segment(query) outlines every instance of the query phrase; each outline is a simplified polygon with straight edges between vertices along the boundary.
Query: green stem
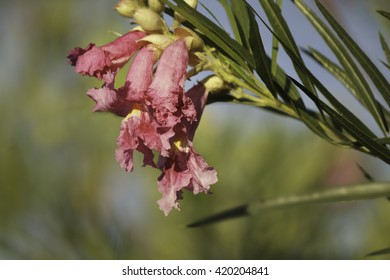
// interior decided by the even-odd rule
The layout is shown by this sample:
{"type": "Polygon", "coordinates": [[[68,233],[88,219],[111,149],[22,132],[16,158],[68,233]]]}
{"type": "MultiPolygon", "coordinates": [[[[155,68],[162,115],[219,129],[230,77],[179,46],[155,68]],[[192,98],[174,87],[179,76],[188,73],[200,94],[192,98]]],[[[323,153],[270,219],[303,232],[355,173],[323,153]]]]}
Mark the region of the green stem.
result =
{"type": "Polygon", "coordinates": [[[245,99],[243,100],[251,101],[248,104],[252,106],[260,107],[262,108],[266,107],[271,108],[291,117],[296,119],[300,119],[298,115],[292,108],[276,99],[274,99],[260,98],[244,92],[241,88],[237,91],[231,91],[231,95],[239,101],[245,99]]]}
{"type": "MultiPolygon", "coordinates": [[[[248,84],[230,72],[229,68],[222,63],[217,57],[215,57],[212,51],[209,47],[205,46],[204,51],[206,55],[205,59],[209,60],[209,64],[204,62],[204,65],[207,65],[208,70],[212,71],[227,83],[235,86],[237,90],[232,90],[230,94],[239,101],[245,100],[250,101],[251,105],[259,107],[267,107],[276,110],[296,119],[300,119],[298,115],[291,107],[275,98],[265,85],[258,83],[256,88],[248,84]],[[256,96],[249,94],[244,92],[244,89],[256,95],[256,96]]],[[[189,73],[192,75],[197,71],[189,73]]]]}

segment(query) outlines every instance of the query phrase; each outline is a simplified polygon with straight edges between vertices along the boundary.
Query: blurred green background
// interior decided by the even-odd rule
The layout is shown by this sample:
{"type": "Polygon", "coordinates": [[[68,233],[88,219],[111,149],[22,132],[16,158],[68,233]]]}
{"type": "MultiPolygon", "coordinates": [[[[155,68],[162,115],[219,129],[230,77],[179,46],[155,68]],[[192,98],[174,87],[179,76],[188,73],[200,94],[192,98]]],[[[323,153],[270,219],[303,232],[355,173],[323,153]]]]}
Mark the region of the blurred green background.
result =
{"type": "Polygon", "coordinates": [[[374,250],[390,246],[390,203],[385,200],[307,207],[267,212],[254,217],[237,219],[201,228],[185,228],[186,225],[207,215],[252,201],[350,183],[365,181],[356,163],[359,163],[378,179],[389,179],[385,171],[388,167],[375,160],[354,152],[329,145],[296,122],[252,108],[228,104],[213,104],[207,107],[195,140],[195,147],[218,172],[219,181],[212,189],[214,194],[194,196],[185,191],[181,212],[174,211],[166,218],[155,203],[160,197],[156,185],[157,171],[141,167],[140,157],[136,156],[135,172],[126,174],[115,161],[114,152],[121,119],[104,113],[90,113],[94,103],[84,94],[88,88],[101,86],[98,81],[76,75],[65,59],[69,50],[76,46],[84,47],[93,40],[98,46],[115,38],[108,31],[126,32],[130,23],[112,10],[115,1],[102,0],[34,1],[2,1],[0,12],[0,219],[0,259],[357,259],[374,250]]]}

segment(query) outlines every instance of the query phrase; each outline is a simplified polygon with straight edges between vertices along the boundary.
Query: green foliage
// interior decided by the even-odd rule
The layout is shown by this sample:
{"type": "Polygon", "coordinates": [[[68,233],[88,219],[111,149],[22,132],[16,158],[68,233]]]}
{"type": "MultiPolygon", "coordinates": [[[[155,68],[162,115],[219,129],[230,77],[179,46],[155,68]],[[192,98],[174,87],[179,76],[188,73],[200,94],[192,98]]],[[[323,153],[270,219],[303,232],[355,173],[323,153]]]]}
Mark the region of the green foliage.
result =
{"type": "Polygon", "coordinates": [[[347,48],[358,61],[382,94],[388,105],[390,104],[390,85],[384,77],[360,48],[347,33],[327,11],[317,0],[316,3],[320,10],[344,44],[344,47],[341,43],[333,34],[333,33],[301,0],[294,1],[299,9],[304,13],[326,42],[336,56],[343,67],[347,75],[356,88],[356,92],[363,104],[370,112],[380,126],[384,133],[388,131],[386,120],[383,117],[383,113],[370,88],[367,82],[347,51],[347,48]]]}
{"type": "MultiPolygon", "coordinates": [[[[247,1],[220,1],[227,14],[236,40],[234,44],[218,44],[213,45],[219,52],[229,54],[242,51],[241,47],[247,51],[239,58],[230,54],[230,60],[245,69],[249,67],[250,72],[246,71],[246,76],[253,72],[253,79],[256,79],[255,72],[272,95],[264,94],[265,90],[259,86],[256,94],[256,84],[249,87],[236,83],[240,87],[255,94],[256,98],[241,103],[262,107],[278,111],[303,122],[315,133],[333,144],[350,147],[379,158],[386,163],[390,164],[390,151],[388,145],[383,143],[373,130],[368,127],[365,121],[339,100],[337,96],[326,87],[306,65],[292,33],[281,11],[281,0],[277,3],[272,0],[259,0],[269,23],[258,14],[247,1]],[[300,81],[286,75],[277,62],[277,41],[281,44],[292,62],[300,81]],[[274,39],[271,52],[272,56],[269,58],[261,36],[256,18],[260,20],[272,34],[274,39]],[[305,95],[313,101],[318,111],[307,109],[305,95]],[[257,98],[268,105],[265,106],[255,100],[257,98]],[[286,89],[286,80],[292,81],[286,89]]],[[[315,2],[327,24],[318,16],[301,0],[295,0],[294,3],[307,18],[327,44],[340,65],[328,58],[319,51],[312,48],[305,52],[310,55],[346,87],[370,114],[386,138],[389,128],[390,85],[387,79],[353,39],[319,1],[315,2]],[[386,103],[382,104],[375,96],[371,83],[386,103]],[[363,75],[362,68],[367,75],[363,75]]],[[[372,197],[389,197],[390,191],[387,183],[370,183],[356,186],[342,187],[333,191],[315,192],[311,194],[291,197],[283,197],[251,203],[213,215],[190,225],[194,226],[212,223],[220,220],[260,213],[259,209],[267,209],[277,207],[285,207],[294,204],[302,206],[308,203],[328,201],[333,202],[354,199],[368,199],[372,197]]],[[[201,14],[187,6],[183,0],[163,1],[184,15],[192,25],[199,29],[206,40],[213,41],[214,34],[205,28],[206,25],[212,26],[201,14]]],[[[380,41],[388,61],[388,46],[381,34],[380,41]]],[[[234,39],[224,32],[219,34],[221,39],[226,42],[234,39]]],[[[252,79],[240,76],[240,71],[235,68],[235,74],[244,81],[252,79]]],[[[388,12],[378,11],[383,17],[388,17],[388,12]]]]}
{"type": "MultiPolygon", "coordinates": [[[[278,111],[300,120],[320,136],[333,143],[358,149],[380,158],[386,162],[390,162],[389,148],[376,142],[379,137],[363,123],[360,117],[343,105],[315,76],[306,66],[293,36],[281,12],[279,5],[270,0],[259,0],[271,26],[264,21],[246,1],[219,1],[225,9],[236,39],[231,38],[227,33],[216,26],[208,19],[190,7],[182,0],[175,0],[176,6],[170,1],[164,0],[170,7],[185,15],[190,23],[198,29],[208,42],[214,42],[213,46],[222,53],[228,54],[230,58],[228,63],[235,66],[234,70],[235,74],[246,82],[255,80],[257,76],[249,77],[251,73],[257,73],[267,88],[262,87],[259,83],[252,83],[250,87],[232,82],[258,96],[247,103],[278,111]],[[257,26],[256,17],[260,19],[279,41],[291,59],[302,84],[293,83],[317,105],[318,112],[310,110],[304,105],[303,98],[291,83],[286,91],[286,75],[277,65],[276,59],[277,55],[273,52],[272,59],[268,57],[257,26]],[[324,103],[317,94],[318,89],[331,106],[324,103]],[[237,70],[239,65],[244,70],[237,70]],[[273,99],[266,91],[272,93],[273,99]],[[248,66],[251,72],[247,71],[248,66]],[[224,41],[223,45],[219,41],[224,41]]],[[[340,66],[321,55],[322,63],[327,63],[327,69],[337,77],[353,94],[371,114],[384,134],[388,131],[389,112],[375,97],[368,81],[352,58],[353,55],[368,75],[388,105],[390,98],[390,86],[386,78],[347,33],[321,4],[317,2],[319,9],[331,26],[329,27],[301,1],[294,1],[297,6],[309,20],[323,38],[340,62],[340,66]],[[335,36],[334,31],[340,39],[335,36]]],[[[319,59],[320,54],[316,51],[315,57],[319,59]]]]}

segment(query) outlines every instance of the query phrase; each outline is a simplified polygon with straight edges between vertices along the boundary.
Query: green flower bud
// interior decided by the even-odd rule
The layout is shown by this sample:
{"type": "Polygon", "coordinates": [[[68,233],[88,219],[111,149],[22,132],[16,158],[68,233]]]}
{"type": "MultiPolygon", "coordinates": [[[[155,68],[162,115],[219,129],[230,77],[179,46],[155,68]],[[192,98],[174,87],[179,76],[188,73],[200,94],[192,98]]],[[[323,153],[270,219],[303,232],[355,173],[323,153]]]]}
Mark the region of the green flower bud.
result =
{"type": "Polygon", "coordinates": [[[161,14],[164,10],[164,4],[160,1],[162,0],[148,0],[148,4],[149,8],[156,12],[156,13],[161,14]]]}
{"type": "Polygon", "coordinates": [[[161,16],[154,11],[148,8],[141,8],[136,10],[134,14],[134,18],[137,23],[147,32],[156,33],[160,32],[164,29],[165,25],[165,23],[161,16]]]}
{"type": "Polygon", "coordinates": [[[136,10],[145,6],[144,1],[145,0],[120,0],[114,7],[115,11],[116,9],[120,15],[127,17],[133,17],[136,10]]]}
{"type": "Polygon", "coordinates": [[[222,91],[227,89],[228,87],[224,81],[220,78],[217,76],[210,76],[202,80],[202,82],[207,90],[211,93],[218,93],[222,91]]]}

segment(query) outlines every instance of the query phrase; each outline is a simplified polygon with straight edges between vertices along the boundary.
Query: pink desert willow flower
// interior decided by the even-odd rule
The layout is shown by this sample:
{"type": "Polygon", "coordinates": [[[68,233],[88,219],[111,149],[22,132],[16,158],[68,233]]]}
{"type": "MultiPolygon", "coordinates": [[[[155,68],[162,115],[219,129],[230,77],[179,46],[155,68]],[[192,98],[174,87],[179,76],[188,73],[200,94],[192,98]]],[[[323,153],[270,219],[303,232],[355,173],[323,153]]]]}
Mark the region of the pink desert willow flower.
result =
{"type": "Polygon", "coordinates": [[[195,120],[196,116],[196,111],[190,98],[184,94],[184,85],[186,77],[186,69],[188,65],[189,58],[188,49],[184,40],[178,40],[165,49],[159,61],[153,82],[146,93],[153,109],[155,118],[159,124],[167,129],[173,130],[174,126],[180,123],[183,118],[191,122],[195,120]]]}
{"type": "Polygon", "coordinates": [[[133,55],[138,50],[139,45],[135,42],[148,34],[140,31],[130,31],[113,41],[98,48],[95,44],[91,43],[84,49],[77,47],[70,51],[68,58],[71,65],[75,67],[75,71],[83,75],[93,76],[99,79],[106,81],[105,75],[109,73],[115,73],[128,62],[133,55]]]}
{"type": "Polygon", "coordinates": [[[211,185],[218,181],[217,174],[214,168],[210,167],[205,161],[201,155],[195,152],[192,141],[206,103],[208,92],[201,82],[188,91],[187,95],[194,105],[196,113],[196,120],[190,123],[187,119],[183,119],[180,129],[171,140],[172,146],[168,157],[160,156],[158,165],[162,172],[158,180],[158,188],[163,196],[158,202],[160,208],[167,216],[173,207],[180,211],[180,206],[177,200],[182,199],[182,189],[186,189],[191,191],[195,194],[202,192],[208,193],[211,185]]]}
{"type": "Polygon", "coordinates": [[[158,125],[155,121],[146,103],[146,97],[145,93],[151,83],[154,63],[154,51],[145,46],[135,57],[130,67],[126,80],[125,86],[118,91],[121,93],[125,93],[126,99],[131,105],[126,117],[122,122],[119,136],[117,140],[118,147],[116,151],[116,159],[126,171],[133,171],[133,151],[136,150],[144,154],[144,165],[156,166],[153,160],[153,155],[152,150],[161,151],[164,145],[169,146],[168,140],[163,138],[158,132],[158,125]]]}
{"type": "Polygon", "coordinates": [[[174,208],[180,210],[178,200],[182,198],[182,190],[186,189],[191,191],[195,194],[202,192],[208,193],[211,185],[217,182],[216,171],[205,162],[201,155],[195,152],[192,141],[201,116],[205,106],[208,92],[201,82],[185,93],[184,86],[189,58],[189,50],[184,39],[179,39],[165,48],[157,64],[157,68],[154,73],[154,65],[160,51],[151,44],[144,45],[138,44],[137,40],[145,37],[146,33],[138,31],[132,31],[106,45],[100,47],[90,44],[86,49],[76,48],[71,51],[68,57],[71,64],[78,73],[95,77],[104,81],[103,87],[89,89],[87,95],[96,102],[93,112],[110,112],[123,117],[117,142],[115,157],[119,164],[127,171],[133,171],[133,154],[135,150],[144,155],[143,165],[161,169],[162,173],[158,179],[158,189],[162,194],[162,198],[157,202],[166,216],[174,208]],[[131,64],[124,85],[117,90],[114,86],[116,72],[130,60],[139,49],[131,64]],[[159,160],[155,162],[153,152],[158,152],[159,160]]]}
{"type": "Polygon", "coordinates": [[[202,113],[205,106],[208,92],[203,85],[194,86],[186,95],[183,88],[185,80],[186,70],[189,58],[188,49],[184,40],[178,40],[165,49],[160,59],[153,82],[147,92],[151,105],[154,116],[158,124],[167,131],[175,133],[170,139],[170,148],[167,155],[161,154],[158,165],[162,172],[161,176],[158,179],[158,188],[163,196],[158,202],[160,208],[167,216],[173,207],[180,210],[178,200],[182,198],[182,188],[190,190],[195,194],[202,192],[208,192],[210,185],[217,182],[216,170],[208,166],[201,156],[194,151],[192,142],[196,128],[199,122],[202,113]]]}

